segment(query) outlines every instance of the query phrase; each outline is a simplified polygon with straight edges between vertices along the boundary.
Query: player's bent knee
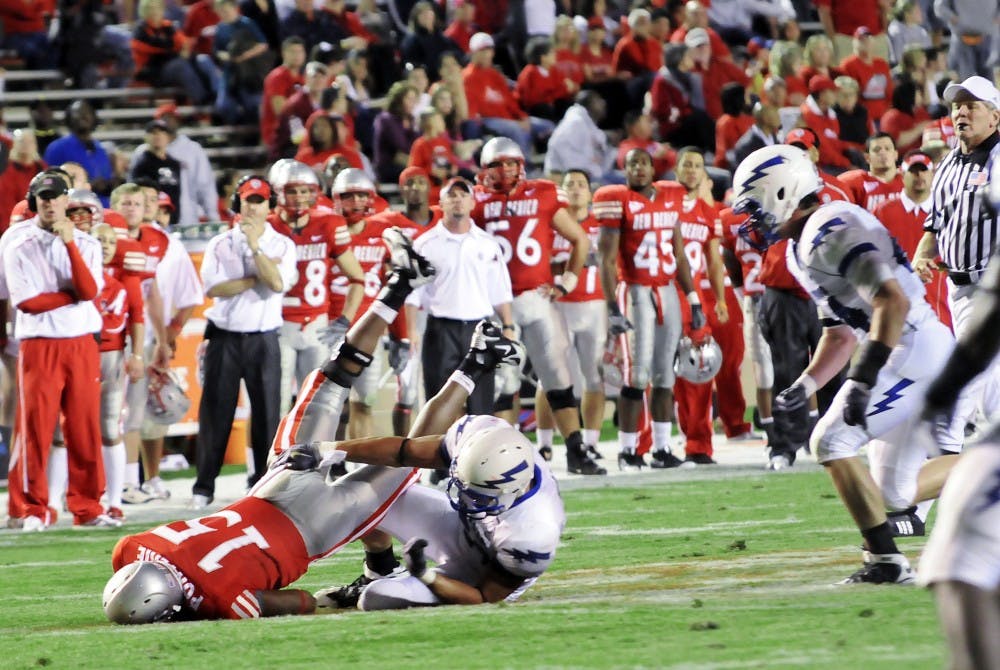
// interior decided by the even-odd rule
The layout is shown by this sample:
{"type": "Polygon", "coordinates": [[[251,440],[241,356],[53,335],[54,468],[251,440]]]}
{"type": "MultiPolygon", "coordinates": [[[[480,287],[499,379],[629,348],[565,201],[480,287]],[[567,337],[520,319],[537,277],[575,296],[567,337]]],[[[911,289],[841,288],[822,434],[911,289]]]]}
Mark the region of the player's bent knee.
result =
{"type": "Polygon", "coordinates": [[[514,406],[514,400],[515,396],[512,394],[500,394],[494,402],[494,411],[499,412],[512,410],[514,406]]]}
{"type": "Polygon", "coordinates": [[[632,367],[630,370],[629,380],[632,387],[643,389],[649,384],[650,376],[648,369],[640,367],[632,367]]]}
{"type": "Polygon", "coordinates": [[[573,386],[560,389],[555,389],[546,391],[546,397],[551,407],[555,411],[570,408],[575,408],[577,404],[573,391],[573,386]]]}
{"type": "Polygon", "coordinates": [[[638,387],[630,386],[623,386],[620,392],[621,397],[630,400],[642,401],[643,397],[643,389],[638,387]]]}
{"type": "Polygon", "coordinates": [[[427,586],[415,577],[408,577],[380,579],[374,581],[363,590],[358,601],[358,609],[368,611],[395,609],[404,609],[412,607],[438,605],[440,601],[427,586]]]}

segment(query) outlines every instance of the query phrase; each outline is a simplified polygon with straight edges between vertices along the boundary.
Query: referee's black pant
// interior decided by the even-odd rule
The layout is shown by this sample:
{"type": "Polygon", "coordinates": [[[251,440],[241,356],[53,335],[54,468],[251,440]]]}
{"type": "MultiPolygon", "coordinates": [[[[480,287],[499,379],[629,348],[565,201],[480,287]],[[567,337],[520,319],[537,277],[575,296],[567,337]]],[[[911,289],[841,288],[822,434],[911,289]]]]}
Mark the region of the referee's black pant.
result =
{"type": "Polygon", "coordinates": [[[248,479],[248,486],[253,485],[267,469],[267,458],[280,418],[280,357],[277,330],[261,332],[243,333],[219,329],[210,322],[206,331],[207,347],[203,362],[204,380],[199,410],[199,428],[196,459],[197,476],[192,493],[213,497],[216,479],[223,463],[238,401],[241,378],[245,383],[250,402],[251,416],[251,438],[254,472],[248,479]]]}
{"type": "MultiPolygon", "coordinates": [[[[761,332],[770,347],[774,374],[773,392],[775,396],[795,382],[808,365],[822,332],[815,303],[790,291],[766,287],[761,304],[761,332]]],[[[821,415],[826,412],[834,396],[842,385],[845,376],[843,371],[817,391],[818,406],[821,415]]],[[[795,451],[800,445],[781,444],[771,445],[772,455],[786,451],[795,451]]]]}
{"type": "MultiPolygon", "coordinates": [[[[480,320],[465,321],[429,316],[423,340],[422,351],[422,360],[425,396],[429,400],[444,386],[450,376],[458,367],[468,351],[475,326],[480,320]]],[[[494,377],[492,373],[486,373],[478,382],[474,391],[468,398],[466,406],[468,414],[492,414],[494,402],[494,377]]]]}

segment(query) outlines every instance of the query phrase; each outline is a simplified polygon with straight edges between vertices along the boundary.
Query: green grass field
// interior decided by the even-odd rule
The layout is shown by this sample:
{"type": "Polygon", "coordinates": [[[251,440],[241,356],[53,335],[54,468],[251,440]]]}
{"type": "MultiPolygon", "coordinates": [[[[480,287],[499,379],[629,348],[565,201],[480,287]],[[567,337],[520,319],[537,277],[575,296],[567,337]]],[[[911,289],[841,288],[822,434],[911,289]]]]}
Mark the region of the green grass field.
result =
{"type": "MultiPolygon", "coordinates": [[[[127,525],[123,532],[57,531],[27,535],[0,533],[0,668],[297,668],[301,667],[402,668],[527,668],[550,667],[629,668],[940,668],[945,656],[929,592],[914,587],[830,586],[860,565],[859,539],[824,473],[814,467],[775,475],[747,469],[714,468],[639,475],[613,486],[593,481],[568,481],[564,492],[569,522],[555,564],[518,604],[470,608],[452,607],[385,613],[360,612],[251,621],[183,623],[121,628],[105,622],[99,597],[110,572],[110,552],[119,535],[143,529],[150,524],[127,525]]],[[[296,585],[311,590],[356,577],[362,552],[352,547],[318,564],[296,585]]],[[[920,553],[923,537],[900,543],[913,560],[920,553]]]]}

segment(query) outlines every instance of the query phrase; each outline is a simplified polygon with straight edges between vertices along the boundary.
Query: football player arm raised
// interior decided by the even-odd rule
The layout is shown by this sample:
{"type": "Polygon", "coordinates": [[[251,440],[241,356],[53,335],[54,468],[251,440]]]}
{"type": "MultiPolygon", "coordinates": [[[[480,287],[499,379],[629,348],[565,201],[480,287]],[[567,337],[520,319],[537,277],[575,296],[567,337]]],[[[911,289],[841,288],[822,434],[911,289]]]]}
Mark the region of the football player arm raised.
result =
{"type": "Polygon", "coordinates": [[[365,280],[363,269],[351,250],[349,248],[336,257],[335,261],[341,271],[348,281],[348,288],[342,313],[349,321],[353,322],[364,296],[365,280]]]}

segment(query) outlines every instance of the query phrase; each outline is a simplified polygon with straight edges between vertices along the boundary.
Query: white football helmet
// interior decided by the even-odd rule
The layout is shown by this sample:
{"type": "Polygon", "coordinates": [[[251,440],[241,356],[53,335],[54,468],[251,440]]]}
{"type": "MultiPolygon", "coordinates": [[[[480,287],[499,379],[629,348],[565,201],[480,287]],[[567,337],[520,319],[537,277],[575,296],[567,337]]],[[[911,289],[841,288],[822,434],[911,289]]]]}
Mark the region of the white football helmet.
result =
{"type": "Polygon", "coordinates": [[[293,160],[282,169],[283,182],[278,188],[276,185],[278,203],[289,211],[296,218],[315,205],[318,196],[321,190],[321,185],[318,177],[311,167],[301,162],[293,160]],[[310,197],[300,201],[298,197],[290,201],[286,190],[291,186],[308,186],[310,190],[310,197]]]}
{"type": "Polygon", "coordinates": [[[119,624],[142,624],[159,622],[168,620],[181,610],[184,599],[184,594],[180,579],[174,570],[162,563],[143,561],[127,564],[115,573],[105,586],[102,601],[104,612],[110,621],[119,624]]]}
{"type": "Polygon", "coordinates": [[[788,145],[773,145],[753,152],[738,166],[733,179],[733,211],[749,214],[749,219],[740,230],[740,234],[758,248],[770,246],[779,240],[778,228],[789,220],[795,210],[806,196],[817,193],[823,186],[816,167],[805,152],[798,148],[788,145]]]}
{"type": "Polygon", "coordinates": [[[286,182],[289,169],[292,164],[297,163],[294,159],[284,158],[273,163],[266,175],[268,182],[276,193],[280,194],[283,190],[284,186],[286,182]]]}
{"type": "Polygon", "coordinates": [[[375,185],[363,170],[355,168],[348,168],[340,172],[335,178],[330,192],[334,198],[342,216],[350,223],[355,223],[374,213],[374,200],[376,193],[375,185]],[[367,200],[361,201],[354,198],[354,205],[350,208],[345,208],[342,198],[347,194],[359,194],[368,194],[367,200]]]}
{"type": "Polygon", "coordinates": [[[81,207],[86,207],[92,212],[94,225],[103,221],[103,206],[98,197],[93,191],[85,189],[71,189],[68,193],[68,202],[67,209],[71,209],[81,207]]]}
{"type": "Polygon", "coordinates": [[[468,426],[458,437],[458,452],[452,461],[447,492],[452,508],[468,518],[480,518],[498,515],[512,507],[530,488],[534,479],[533,445],[521,432],[499,419],[485,422],[479,417],[469,418],[468,426]]]}
{"type": "Polygon", "coordinates": [[[713,379],[720,369],[722,364],[722,354],[721,349],[717,342],[710,336],[696,344],[690,337],[686,336],[679,341],[674,367],[675,372],[678,376],[690,382],[698,384],[705,383],[713,379]]]}
{"type": "Polygon", "coordinates": [[[178,422],[185,416],[190,406],[191,402],[177,375],[171,370],[163,371],[151,367],[147,369],[147,379],[148,391],[146,407],[147,415],[155,424],[170,425],[178,422]]]}
{"type": "Polygon", "coordinates": [[[506,137],[499,136],[491,139],[484,145],[480,155],[480,171],[476,179],[485,187],[498,192],[507,192],[514,188],[519,181],[523,181],[526,177],[525,168],[525,157],[521,148],[514,140],[506,137]],[[501,166],[496,164],[505,159],[512,159],[518,161],[519,167],[516,175],[512,174],[501,166]]]}

